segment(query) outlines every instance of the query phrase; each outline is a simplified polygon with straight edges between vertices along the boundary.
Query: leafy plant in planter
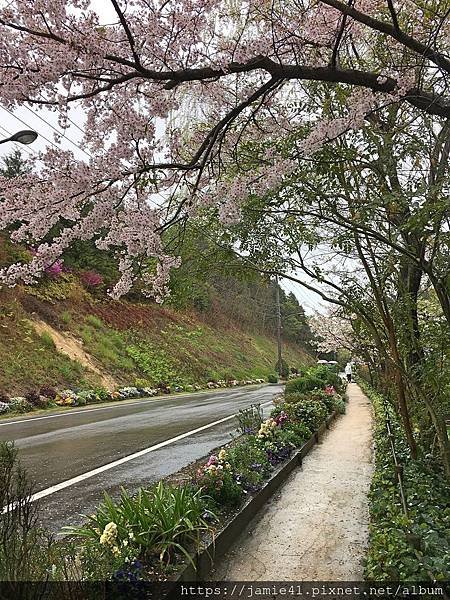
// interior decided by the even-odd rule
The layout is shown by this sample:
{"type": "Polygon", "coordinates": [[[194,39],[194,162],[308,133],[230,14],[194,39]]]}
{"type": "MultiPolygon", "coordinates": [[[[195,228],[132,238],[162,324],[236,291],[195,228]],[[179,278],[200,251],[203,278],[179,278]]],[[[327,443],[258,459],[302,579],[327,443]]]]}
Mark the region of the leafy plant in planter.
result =
{"type": "Polygon", "coordinates": [[[227,451],[227,459],[233,472],[239,475],[244,483],[245,489],[249,489],[249,485],[253,487],[257,486],[262,483],[265,478],[267,478],[271,471],[271,467],[266,453],[257,442],[252,435],[245,439],[227,451]]]}
{"type": "Polygon", "coordinates": [[[135,553],[147,559],[157,556],[161,564],[167,564],[176,560],[176,555],[181,554],[191,562],[190,552],[199,546],[201,533],[211,528],[205,517],[205,513],[208,509],[208,500],[200,490],[190,486],[175,487],[160,482],[149,490],[141,489],[134,497],[122,488],[120,499],[116,502],[105,492],[104,500],[94,515],[89,516],[87,524],[81,527],[69,527],[63,528],[68,534],[85,539],[87,544],[94,546],[101,552],[110,552],[118,554],[131,547],[135,553]]]}
{"type": "Polygon", "coordinates": [[[238,424],[237,431],[240,434],[253,434],[257,432],[263,420],[263,410],[260,404],[253,404],[249,407],[244,409],[240,409],[237,415],[238,424]]]}
{"type": "Polygon", "coordinates": [[[229,506],[237,506],[241,503],[244,493],[244,488],[241,481],[233,475],[231,471],[217,469],[215,470],[208,470],[201,473],[196,482],[201,488],[203,493],[212,499],[212,500],[218,507],[229,506]]]}

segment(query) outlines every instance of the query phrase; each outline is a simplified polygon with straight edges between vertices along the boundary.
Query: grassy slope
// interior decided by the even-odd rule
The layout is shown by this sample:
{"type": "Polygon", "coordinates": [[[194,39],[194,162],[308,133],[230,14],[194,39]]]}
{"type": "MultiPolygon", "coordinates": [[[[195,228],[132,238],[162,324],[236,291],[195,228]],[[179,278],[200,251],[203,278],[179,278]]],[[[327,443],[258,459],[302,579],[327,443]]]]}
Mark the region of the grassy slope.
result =
{"type": "MultiPolygon", "coordinates": [[[[99,366],[114,377],[118,384],[131,385],[154,385],[164,381],[174,384],[203,383],[209,379],[265,377],[272,372],[276,354],[275,340],[243,329],[220,314],[201,315],[177,311],[147,303],[117,302],[94,299],[82,289],[74,278],[67,276],[64,281],[48,282],[35,288],[17,288],[13,291],[0,291],[0,389],[10,394],[18,394],[45,384],[60,386],[91,387],[98,382],[97,377],[78,363],[59,353],[48,337],[38,335],[28,320],[37,316],[60,331],[66,331],[82,341],[84,350],[96,359],[99,366]]],[[[286,345],[284,349],[285,357],[290,365],[295,366],[312,362],[311,357],[301,348],[286,345]]]]}

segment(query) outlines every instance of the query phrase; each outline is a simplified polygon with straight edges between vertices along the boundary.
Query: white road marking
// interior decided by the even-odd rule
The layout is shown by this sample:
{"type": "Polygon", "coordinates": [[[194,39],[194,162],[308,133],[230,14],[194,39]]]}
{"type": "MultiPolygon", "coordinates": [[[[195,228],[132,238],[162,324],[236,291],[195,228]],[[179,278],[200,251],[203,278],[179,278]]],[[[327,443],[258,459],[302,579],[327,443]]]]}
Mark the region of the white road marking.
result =
{"type": "MultiPolygon", "coordinates": [[[[121,465],[174,443],[180,440],[191,436],[220,424],[228,421],[236,417],[237,413],[234,414],[187,432],[165,441],[159,443],[150,447],[126,456],[122,458],[77,476],[45,489],[32,495],[30,499],[33,502],[53,494],[66,488],[121,465]]],[[[8,512],[14,508],[14,504],[3,508],[2,513],[8,512]]],[[[260,405],[263,407],[270,405],[272,401],[260,405]]]]}
{"type": "MultiPolygon", "coordinates": [[[[174,396],[165,396],[148,400],[142,400],[135,402],[124,402],[116,401],[115,404],[104,407],[90,408],[74,411],[70,411],[44,416],[27,418],[23,419],[19,418],[17,420],[11,421],[0,422],[0,427],[5,426],[9,426],[23,423],[74,415],[79,414],[87,414],[93,412],[104,410],[108,410],[120,407],[124,408],[130,406],[141,405],[163,401],[170,399],[181,399],[192,396],[201,396],[210,393],[216,392],[218,397],[220,397],[220,391],[218,394],[216,390],[206,390],[190,394],[181,394],[174,396]]],[[[235,389],[229,391],[237,392],[243,389],[241,386],[235,389]]],[[[253,386],[249,386],[251,390],[253,386]]]]}

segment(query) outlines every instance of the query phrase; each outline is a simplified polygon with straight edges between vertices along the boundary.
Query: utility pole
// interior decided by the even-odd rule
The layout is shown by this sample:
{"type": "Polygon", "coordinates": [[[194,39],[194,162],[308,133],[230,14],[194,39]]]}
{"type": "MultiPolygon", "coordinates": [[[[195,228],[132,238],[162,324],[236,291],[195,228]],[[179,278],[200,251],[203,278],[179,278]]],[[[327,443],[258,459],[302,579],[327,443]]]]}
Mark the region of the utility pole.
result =
{"type": "Polygon", "coordinates": [[[278,280],[278,276],[275,276],[276,294],[276,306],[277,328],[277,345],[278,349],[277,356],[277,371],[279,376],[281,377],[282,365],[282,322],[281,315],[280,294],[280,290],[278,280]]]}

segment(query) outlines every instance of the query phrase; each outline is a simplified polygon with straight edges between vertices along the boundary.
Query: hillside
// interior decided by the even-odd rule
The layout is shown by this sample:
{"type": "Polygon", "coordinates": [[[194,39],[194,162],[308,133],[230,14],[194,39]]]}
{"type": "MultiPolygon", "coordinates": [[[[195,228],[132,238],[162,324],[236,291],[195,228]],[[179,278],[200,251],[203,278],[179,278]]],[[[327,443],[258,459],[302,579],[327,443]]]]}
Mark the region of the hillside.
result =
{"type": "MultiPolygon", "coordinates": [[[[111,388],[117,385],[156,385],[162,381],[176,385],[203,384],[210,379],[239,379],[265,377],[274,370],[276,343],[272,336],[245,327],[225,314],[211,310],[201,313],[194,310],[167,308],[151,303],[126,300],[118,302],[93,295],[83,288],[77,277],[71,274],[64,274],[56,280],[48,278],[36,287],[18,287],[13,290],[0,290],[0,389],[9,394],[20,394],[45,384],[61,387],[75,387],[84,388],[100,385],[111,388]]],[[[284,346],[286,360],[293,366],[312,362],[311,358],[305,350],[291,342],[284,346]]]]}

